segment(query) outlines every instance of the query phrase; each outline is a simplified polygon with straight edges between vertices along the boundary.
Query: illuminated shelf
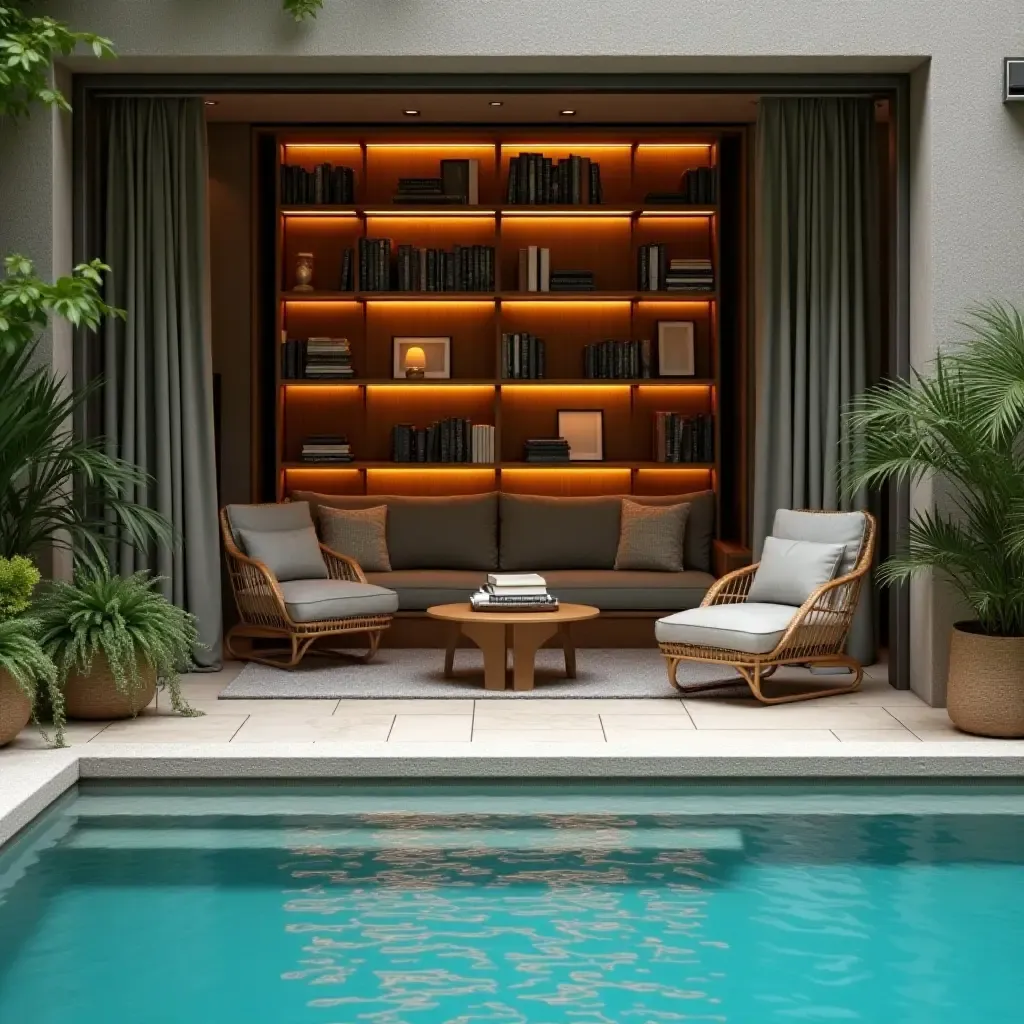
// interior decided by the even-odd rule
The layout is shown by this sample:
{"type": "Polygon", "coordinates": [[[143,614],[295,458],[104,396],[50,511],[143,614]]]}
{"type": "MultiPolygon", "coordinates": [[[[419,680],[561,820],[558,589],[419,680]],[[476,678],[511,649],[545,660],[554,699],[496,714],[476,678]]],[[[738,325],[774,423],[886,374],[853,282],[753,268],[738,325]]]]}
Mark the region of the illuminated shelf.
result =
{"type": "Polygon", "coordinates": [[[353,462],[325,463],[288,462],[281,464],[284,470],[329,470],[402,469],[495,469],[496,465],[492,463],[401,463],[390,461],[364,461],[358,460],[353,462]]]}
{"type": "Polygon", "coordinates": [[[303,378],[299,379],[281,379],[281,385],[287,387],[418,387],[432,388],[441,387],[494,387],[498,383],[494,378],[480,379],[430,379],[384,378],[375,379],[353,378],[345,380],[337,380],[317,378],[303,378]]]}
{"type": "Polygon", "coordinates": [[[319,378],[281,379],[280,384],[284,387],[346,388],[359,387],[410,387],[433,388],[468,387],[531,387],[535,388],[556,387],[624,387],[715,387],[715,380],[710,378],[648,378],[626,379],[601,378],[525,379],[472,378],[430,379],[386,378],[373,379],[353,378],[338,380],[319,378]]]}
{"type": "Polygon", "coordinates": [[[501,469],[608,469],[630,469],[643,470],[647,469],[670,470],[683,469],[709,471],[716,469],[715,463],[669,463],[642,461],[576,461],[545,463],[504,461],[498,464],[501,469]]]}
{"type": "Polygon", "coordinates": [[[641,387],[714,387],[715,381],[710,378],[648,378],[626,379],[602,378],[577,378],[555,379],[546,378],[542,379],[506,379],[498,382],[500,387],[516,387],[520,386],[533,387],[641,387]]]}
{"type": "Polygon", "coordinates": [[[336,302],[471,302],[675,302],[708,302],[717,300],[717,292],[626,292],[604,291],[566,292],[371,292],[362,293],[323,291],[307,292],[281,291],[278,300],[289,303],[325,301],[336,302]]]}
{"type": "Polygon", "coordinates": [[[511,461],[494,463],[401,463],[390,461],[358,461],[330,463],[287,462],[282,464],[282,469],[289,471],[298,470],[336,470],[395,469],[403,470],[444,469],[527,469],[531,470],[568,469],[679,470],[713,471],[717,466],[713,463],[672,463],[627,461],[623,462],[603,461],[577,461],[546,463],[511,461]]]}
{"type": "Polygon", "coordinates": [[[717,215],[718,209],[716,205],[646,205],[639,208],[608,205],[537,205],[476,206],[448,204],[401,205],[391,206],[387,204],[353,205],[284,205],[279,208],[283,217],[325,217],[348,218],[383,217],[503,217],[511,218],[530,217],[623,217],[710,217],[717,215]]]}

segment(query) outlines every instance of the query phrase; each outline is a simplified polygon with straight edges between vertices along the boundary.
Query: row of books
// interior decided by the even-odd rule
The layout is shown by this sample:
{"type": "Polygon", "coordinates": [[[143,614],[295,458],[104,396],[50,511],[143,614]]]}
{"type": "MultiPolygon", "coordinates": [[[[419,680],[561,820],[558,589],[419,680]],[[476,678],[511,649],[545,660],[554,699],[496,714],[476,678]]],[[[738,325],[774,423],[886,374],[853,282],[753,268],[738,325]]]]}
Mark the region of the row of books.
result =
{"type": "Polygon", "coordinates": [[[300,457],[301,461],[311,463],[344,463],[353,461],[354,456],[346,435],[311,435],[304,439],[300,457]]]}
{"type": "Polygon", "coordinates": [[[649,339],[641,340],[607,340],[587,345],[584,350],[584,376],[589,379],[646,379],[652,377],[651,360],[651,343],[649,339]]]}
{"type": "Polygon", "coordinates": [[[312,337],[308,339],[290,339],[286,337],[281,346],[281,374],[283,379],[289,380],[310,378],[315,379],[347,379],[356,376],[351,359],[351,346],[347,339],[342,338],[312,337]]]}
{"type": "Polygon", "coordinates": [[[714,442],[713,417],[709,414],[689,416],[673,412],[655,412],[653,456],[654,461],[665,463],[709,463],[714,461],[714,442]]]}
{"type": "Polygon", "coordinates": [[[400,177],[398,183],[398,189],[392,200],[397,204],[432,205],[479,205],[479,161],[475,159],[450,159],[440,161],[440,177],[400,177]]]}
{"type": "Polygon", "coordinates": [[[392,460],[397,463],[481,463],[494,461],[494,425],[473,425],[469,419],[450,417],[425,427],[418,427],[412,424],[396,424],[392,429],[392,460]]]}
{"type": "Polygon", "coordinates": [[[713,204],[717,202],[717,169],[713,167],[704,167],[687,170],[682,176],[679,191],[671,192],[651,192],[646,195],[645,200],[650,203],[687,205],[702,204],[713,204]]]}
{"type": "Polygon", "coordinates": [[[545,342],[537,336],[524,332],[502,334],[502,378],[507,380],[526,379],[536,380],[545,378],[545,342]]]}
{"type": "Polygon", "coordinates": [[[471,596],[471,605],[474,611],[519,611],[523,612],[556,610],[559,602],[548,592],[546,580],[538,574],[526,574],[488,574],[487,583],[478,591],[471,596]]]}
{"type": "Polygon", "coordinates": [[[602,202],[600,164],[586,157],[572,155],[556,161],[539,153],[522,153],[510,160],[506,199],[509,205],[596,205],[602,202]]]}
{"type": "Polygon", "coordinates": [[[464,246],[455,245],[451,252],[440,249],[425,249],[403,244],[398,247],[396,263],[396,283],[398,291],[447,292],[489,292],[495,289],[495,247],[482,245],[464,246]]]}
{"type": "Polygon", "coordinates": [[[519,250],[518,271],[518,287],[521,292],[550,292],[551,271],[550,258],[550,249],[537,246],[529,246],[519,250]]]}
{"type": "Polygon", "coordinates": [[[528,463],[568,463],[570,459],[570,444],[565,438],[542,438],[528,439],[524,446],[524,461],[528,463]]]}
{"type": "Polygon", "coordinates": [[[653,243],[639,247],[637,271],[639,291],[687,291],[702,292],[714,290],[714,274],[712,260],[706,259],[668,258],[667,243],[653,243]]]}
{"type": "Polygon", "coordinates": [[[355,175],[353,168],[346,166],[335,166],[329,163],[324,163],[311,170],[282,163],[280,170],[281,186],[281,202],[286,205],[303,204],[319,205],[332,204],[350,204],[354,203],[355,175]]]}

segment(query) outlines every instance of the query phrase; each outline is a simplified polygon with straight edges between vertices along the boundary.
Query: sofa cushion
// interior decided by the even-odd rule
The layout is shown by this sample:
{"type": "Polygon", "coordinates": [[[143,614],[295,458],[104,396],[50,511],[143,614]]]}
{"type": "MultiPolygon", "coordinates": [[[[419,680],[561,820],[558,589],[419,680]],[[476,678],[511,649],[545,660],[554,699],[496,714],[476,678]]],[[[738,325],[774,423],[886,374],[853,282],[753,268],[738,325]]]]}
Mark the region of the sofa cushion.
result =
{"type": "Polygon", "coordinates": [[[329,573],[318,542],[316,533],[311,523],[297,529],[264,531],[253,529],[240,529],[238,533],[245,553],[266,566],[278,581],[327,579],[329,573]]]}
{"type": "Polygon", "coordinates": [[[245,530],[264,532],[301,529],[313,525],[310,504],[304,501],[291,501],[277,504],[231,504],[226,507],[227,518],[235,543],[241,546],[240,531],[245,530]]]}
{"type": "Polygon", "coordinates": [[[444,496],[332,495],[297,491],[293,497],[310,502],[317,517],[320,506],[343,509],[360,509],[382,505],[387,505],[387,543],[392,570],[420,569],[493,570],[498,567],[497,518],[497,496],[495,492],[480,494],[444,496]]]}
{"type": "Polygon", "coordinates": [[[468,602],[471,594],[481,588],[486,581],[486,573],[477,571],[453,570],[404,570],[378,573],[367,573],[368,582],[392,590],[398,595],[399,607],[402,611],[423,611],[434,605],[468,602]]]}
{"type": "Polygon", "coordinates": [[[583,497],[552,497],[501,493],[500,498],[500,566],[504,570],[589,569],[611,570],[614,564],[619,538],[621,507],[621,496],[583,497]]]}
{"type": "Polygon", "coordinates": [[[750,654],[766,654],[775,649],[798,609],[787,605],[748,602],[695,608],[677,613],[659,620],[655,625],[655,635],[658,642],[701,646],[750,654]]]}
{"type": "Polygon", "coordinates": [[[289,616],[296,622],[314,622],[352,617],[390,614],[398,609],[398,597],[393,591],[374,585],[328,579],[324,580],[298,580],[282,583],[280,587],[289,616]]]}
{"type": "Polygon", "coordinates": [[[662,611],[695,607],[700,604],[715,579],[710,574],[694,571],[671,573],[656,571],[607,570],[552,570],[544,573],[550,592],[562,602],[592,605],[604,611],[662,611]]]}
{"type": "Polygon", "coordinates": [[[838,575],[846,575],[854,570],[866,535],[867,520],[863,512],[833,513],[818,513],[798,510],[780,509],[776,512],[771,536],[789,540],[800,540],[821,543],[841,543],[846,546],[844,556],[838,570],[838,575]]]}
{"type": "Polygon", "coordinates": [[[621,495],[634,503],[645,505],[672,505],[686,503],[690,505],[690,511],[685,526],[683,568],[712,573],[712,545],[715,529],[715,494],[711,489],[697,492],[672,495],[621,495]]]}
{"type": "Polygon", "coordinates": [[[748,602],[779,604],[800,606],[820,587],[835,577],[845,550],[843,543],[828,544],[782,539],[770,536],[765,539],[761,558],[747,595],[748,602]]]}
{"type": "Polygon", "coordinates": [[[683,551],[685,527],[691,505],[647,506],[638,504],[628,499],[622,499],[620,537],[614,566],[615,570],[639,570],[677,572],[683,571],[683,551]]]}
{"type": "Polygon", "coordinates": [[[321,532],[325,546],[338,553],[353,558],[364,572],[375,572],[390,571],[391,567],[386,538],[387,518],[387,505],[379,505],[364,509],[337,509],[324,507],[320,511],[319,517],[321,532]]]}

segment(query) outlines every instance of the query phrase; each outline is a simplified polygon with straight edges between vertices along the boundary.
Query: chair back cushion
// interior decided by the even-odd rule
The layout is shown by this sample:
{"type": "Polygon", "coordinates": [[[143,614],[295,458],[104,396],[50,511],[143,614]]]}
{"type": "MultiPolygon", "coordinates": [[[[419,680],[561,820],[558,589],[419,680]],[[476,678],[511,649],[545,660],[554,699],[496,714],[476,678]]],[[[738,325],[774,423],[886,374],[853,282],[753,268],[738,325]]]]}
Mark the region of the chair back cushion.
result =
{"type": "Polygon", "coordinates": [[[327,579],[329,575],[313,526],[310,524],[300,529],[263,531],[251,529],[239,529],[243,549],[246,554],[264,564],[279,582],[298,580],[327,579]]]}
{"type": "Polygon", "coordinates": [[[249,530],[263,532],[300,529],[313,526],[309,503],[302,501],[275,504],[258,504],[252,505],[236,504],[228,505],[226,509],[228,522],[236,544],[240,544],[239,530],[249,530]]]}
{"type": "Polygon", "coordinates": [[[384,504],[364,509],[334,509],[322,507],[319,513],[321,533],[325,546],[338,553],[354,559],[365,572],[391,572],[391,566],[386,537],[387,516],[388,510],[384,504]]]}
{"type": "Polygon", "coordinates": [[[845,551],[837,575],[844,576],[853,571],[859,559],[867,534],[868,518],[861,512],[834,512],[822,513],[781,509],[776,514],[771,535],[780,539],[809,541],[817,543],[840,543],[845,545],[845,551]]]}
{"type": "Polygon", "coordinates": [[[828,544],[783,539],[769,535],[765,540],[761,559],[747,595],[747,602],[780,605],[800,606],[821,586],[835,578],[846,549],[842,543],[828,544]]]}
{"type": "Polygon", "coordinates": [[[614,566],[615,570],[660,571],[677,573],[683,571],[683,546],[686,521],[691,508],[689,504],[661,506],[644,506],[627,499],[622,500],[620,537],[614,566]]]}

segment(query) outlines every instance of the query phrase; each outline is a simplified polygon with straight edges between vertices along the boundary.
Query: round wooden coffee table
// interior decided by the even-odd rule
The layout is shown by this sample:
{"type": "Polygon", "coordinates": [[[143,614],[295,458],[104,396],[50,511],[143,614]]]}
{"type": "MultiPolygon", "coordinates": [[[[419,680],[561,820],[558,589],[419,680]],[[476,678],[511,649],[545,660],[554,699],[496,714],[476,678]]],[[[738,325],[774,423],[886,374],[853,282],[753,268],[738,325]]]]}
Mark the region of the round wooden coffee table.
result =
{"type": "Polygon", "coordinates": [[[428,616],[451,623],[445,658],[445,677],[453,677],[454,656],[460,635],[466,636],[482,650],[484,658],[484,681],[486,690],[505,690],[507,682],[507,649],[513,650],[513,687],[517,692],[534,689],[535,654],[542,644],[556,634],[560,635],[564,653],[566,678],[576,677],[575,651],[569,630],[572,623],[599,617],[599,608],[584,605],[562,604],[555,611],[533,612],[476,612],[468,602],[427,608],[428,616]]]}

